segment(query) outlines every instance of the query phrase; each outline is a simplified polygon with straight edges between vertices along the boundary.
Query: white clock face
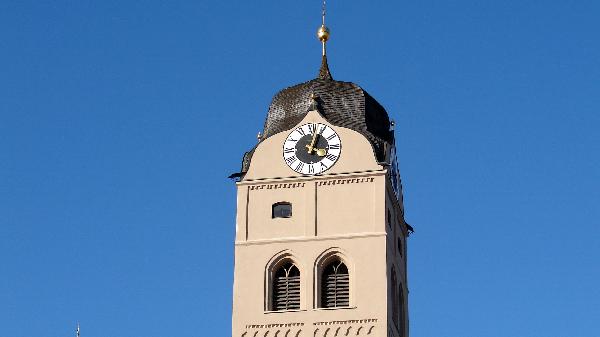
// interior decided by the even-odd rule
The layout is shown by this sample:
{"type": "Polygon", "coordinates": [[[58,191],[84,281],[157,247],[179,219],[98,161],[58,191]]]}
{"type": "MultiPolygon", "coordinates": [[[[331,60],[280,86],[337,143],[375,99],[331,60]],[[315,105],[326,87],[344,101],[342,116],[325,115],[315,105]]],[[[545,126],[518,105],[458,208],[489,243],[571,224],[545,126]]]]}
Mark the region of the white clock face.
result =
{"type": "Polygon", "coordinates": [[[287,165],[293,170],[301,174],[308,175],[313,175],[322,173],[332,167],[337,161],[341,153],[341,140],[338,134],[330,127],[324,124],[318,123],[309,123],[299,127],[290,133],[284,142],[283,147],[283,158],[287,165]]]}

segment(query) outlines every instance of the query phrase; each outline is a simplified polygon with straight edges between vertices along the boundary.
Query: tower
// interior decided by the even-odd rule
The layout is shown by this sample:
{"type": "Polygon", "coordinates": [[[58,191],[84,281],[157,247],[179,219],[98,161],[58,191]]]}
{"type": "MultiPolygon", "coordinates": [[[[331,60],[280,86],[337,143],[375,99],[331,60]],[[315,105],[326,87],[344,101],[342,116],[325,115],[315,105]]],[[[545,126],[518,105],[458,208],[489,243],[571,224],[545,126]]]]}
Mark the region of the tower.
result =
{"type": "Polygon", "coordinates": [[[317,78],[282,90],[273,97],[258,144],[243,156],[241,172],[230,176],[237,179],[237,204],[232,337],[301,337],[349,336],[408,337],[406,239],[412,229],[404,220],[402,190],[396,157],[393,124],[384,108],[362,88],[353,83],[334,80],[328,67],[326,47],[329,36],[323,9],[323,23],[317,34],[323,46],[322,62],[317,78]]]}

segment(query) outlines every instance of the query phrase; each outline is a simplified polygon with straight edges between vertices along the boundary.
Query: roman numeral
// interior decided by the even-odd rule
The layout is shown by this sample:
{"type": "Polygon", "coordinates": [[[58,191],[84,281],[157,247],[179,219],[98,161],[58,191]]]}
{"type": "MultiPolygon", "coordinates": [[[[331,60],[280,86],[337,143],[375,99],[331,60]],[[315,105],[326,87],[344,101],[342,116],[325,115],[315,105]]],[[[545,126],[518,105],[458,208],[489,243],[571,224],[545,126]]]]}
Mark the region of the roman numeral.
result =
{"type": "Polygon", "coordinates": [[[314,166],[311,164],[310,163],[308,167],[309,169],[309,174],[315,173],[314,172],[314,166]]]}
{"type": "Polygon", "coordinates": [[[301,134],[301,136],[305,136],[305,133],[303,129],[302,128],[298,128],[297,131],[297,132],[301,134]]]}
{"type": "Polygon", "coordinates": [[[322,162],[320,162],[321,168],[322,171],[328,168],[329,167],[322,162]]]}
{"type": "Polygon", "coordinates": [[[340,149],[340,144],[331,144],[330,146],[329,144],[329,149],[340,149]]]}
{"type": "Polygon", "coordinates": [[[295,153],[295,148],[285,148],[284,151],[284,153],[295,153]]]}
{"type": "Polygon", "coordinates": [[[290,156],[292,157],[285,158],[286,163],[289,165],[290,165],[297,160],[297,157],[295,156],[290,156]]]}
{"type": "Polygon", "coordinates": [[[302,171],[302,169],[304,165],[304,163],[303,162],[299,162],[295,169],[297,171],[302,171]]]}
{"type": "Polygon", "coordinates": [[[310,133],[313,134],[316,130],[316,125],[314,124],[310,124],[308,125],[310,133]]]}
{"type": "Polygon", "coordinates": [[[332,134],[332,135],[326,138],[329,142],[330,141],[336,137],[336,134],[332,134]]]}
{"type": "Polygon", "coordinates": [[[292,138],[288,138],[286,141],[292,142],[296,142],[297,140],[292,138]]]}
{"type": "Polygon", "coordinates": [[[327,154],[325,158],[330,160],[331,161],[335,161],[337,158],[338,157],[331,154],[327,154]]]}

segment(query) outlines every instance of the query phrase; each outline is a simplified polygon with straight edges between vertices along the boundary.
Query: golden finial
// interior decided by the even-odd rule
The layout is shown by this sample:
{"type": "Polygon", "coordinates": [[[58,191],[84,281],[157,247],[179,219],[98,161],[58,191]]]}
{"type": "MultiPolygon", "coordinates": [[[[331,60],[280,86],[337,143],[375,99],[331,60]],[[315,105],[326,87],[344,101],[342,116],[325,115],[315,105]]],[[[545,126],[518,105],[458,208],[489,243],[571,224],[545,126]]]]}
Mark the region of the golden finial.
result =
{"type": "Polygon", "coordinates": [[[320,28],[318,29],[317,34],[318,39],[322,42],[323,50],[323,56],[327,55],[326,54],[326,43],[329,39],[330,35],[330,32],[328,28],[325,24],[326,10],[326,0],[323,0],[322,13],[322,24],[320,28]]]}
{"type": "Polygon", "coordinates": [[[324,25],[322,25],[318,30],[317,35],[320,41],[324,43],[327,42],[330,36],[330,32],[328,28],[324,25]]]}
{"type": "Polygon", "coordinates": [[[317,32],[317,38],[321,41],[322,45],[322,60],[318,78],[326,80],[332,80],[332,78],[328,65],[326,51],[326,44],[330,37],[330,32],[325,24],[326,12],[326,0],[323,0],[322,11],[322,24],[317,32]]]}

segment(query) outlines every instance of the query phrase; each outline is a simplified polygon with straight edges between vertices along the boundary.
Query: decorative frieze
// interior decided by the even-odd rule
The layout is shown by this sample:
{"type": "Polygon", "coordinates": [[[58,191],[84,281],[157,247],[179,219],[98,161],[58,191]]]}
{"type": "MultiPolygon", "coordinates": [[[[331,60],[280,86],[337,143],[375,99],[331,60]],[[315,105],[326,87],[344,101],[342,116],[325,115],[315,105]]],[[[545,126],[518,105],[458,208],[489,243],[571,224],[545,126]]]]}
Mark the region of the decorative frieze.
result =
{"type": "Polygon", "coordinates": [[[269,190],[284,189],[288,189],[301,188],[305,187],[306,182],[298,182],[294,183],[279,183],[273,184],[253,185],[249,186],[249,190],[269,190]]]}
{"type": "MultiPolygon", "coordinates": [[[[338,185],[353,184],[370,183],[374,182],[374,177],[362,177],[358,178],[349,178],[331,179],[319,181],[316,182],[317,186],[333,186],[338,185]]],[[[287,189],[302,188],[306,186],[306,182],[296,182],[292,183],[278,183],[270,184],[250,185],[248,190],[268,190],[287,189]]]]}
{"type": "Polygon", "coordinates": [[[275,328],[296,327],[298,327],[304,326],[304,323],[274,323],[270,324],[250,324],[246,325],[246,329],[259,329],[268,328],[266,329],[275,328]]]}
{"type": "MultiPolygon", "coordinates": [[[[369,319],[338,320],[330,321],[321,321],[313,322],[314,329],[305,332],[310,333],[310,337],[331,337],[354,336],[367,336],[372,335],[375,331],[378,319],[373,318],[369,319]]],[[[245,325],[246,331],[242,333],[240,337],[300,337],[305,336],[303,333],[304,323],[272,323],[268,324],[249,324],[245,325]]]]}
{"type": "Polygon", "coordinates": [[[285,329],[279,329],[276,328],[272,329],[260,329],[252,331],[246,331],[242,333],[240,337],[302,337],[302,329],[297,329],[291,328],[285,329]]]}
{"type": "Polygon", "coordinates": [[[317,186],[332,186],[337,185],[352,184],[371,183],[375,180],[374,179],[373,177],[364,177],[360,178],[354,178],[334,179],[321,181],[317,182],[317,186]]]}
{"type": "Polygon", "coordinates": [[[373,319],[367,319],[349,320],[329,321],[318,322],[314,322],[313,325],[317,326],[318,325],[339,325],[356,324],[375,323],[379,320],[375,318],[373,319]]]}

